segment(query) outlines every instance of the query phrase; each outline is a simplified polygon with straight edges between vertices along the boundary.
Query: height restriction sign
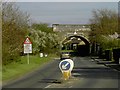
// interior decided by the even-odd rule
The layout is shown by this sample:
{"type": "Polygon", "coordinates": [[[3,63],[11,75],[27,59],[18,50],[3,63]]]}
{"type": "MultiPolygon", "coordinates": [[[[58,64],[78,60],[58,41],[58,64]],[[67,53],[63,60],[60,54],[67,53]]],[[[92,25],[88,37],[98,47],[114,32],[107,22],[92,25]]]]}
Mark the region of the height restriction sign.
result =
{"type": "Polygon", "coordinates": [[[31,43],[30,38],[27,37],[25,41],[24,42],[24,53],[32,53],[32,41],[31,43]]]}

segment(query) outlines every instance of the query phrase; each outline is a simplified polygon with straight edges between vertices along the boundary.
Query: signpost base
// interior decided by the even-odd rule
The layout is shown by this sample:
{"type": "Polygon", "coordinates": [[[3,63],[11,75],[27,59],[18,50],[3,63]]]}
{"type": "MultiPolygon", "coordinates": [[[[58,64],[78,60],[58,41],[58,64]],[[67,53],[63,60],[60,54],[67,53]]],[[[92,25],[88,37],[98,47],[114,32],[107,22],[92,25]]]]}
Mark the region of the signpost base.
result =
{"type": "Polygon", "coordinates": [[[69,78],[69,71],[63,71],[63,78],[64,80],[68,80],[69,78]]]}
{"type": "Polygon", "coordinates": [[[71,71],[69,69],[69,79],[71,76],[71,71]]]}

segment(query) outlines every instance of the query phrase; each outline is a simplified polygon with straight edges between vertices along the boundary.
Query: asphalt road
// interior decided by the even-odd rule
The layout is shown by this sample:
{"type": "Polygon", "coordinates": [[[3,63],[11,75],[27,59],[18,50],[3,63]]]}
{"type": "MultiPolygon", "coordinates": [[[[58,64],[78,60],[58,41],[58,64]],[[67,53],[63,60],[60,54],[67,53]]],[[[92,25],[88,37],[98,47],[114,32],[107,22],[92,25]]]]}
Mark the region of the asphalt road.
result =
{"type": "Polygon", "coordinates": [[[45,65],[39,69],[23,77],[18,79],[19,80],[12,81],[9,83],[3,86],[3,88],[118,88],[120,83],[119,82],[118,75],[119,77],[118,71],[115,70],[105,66],[102,64],[97,64],[89,57],[74,57],[73,60],[75,65],[73,70],[72,72],[72,76],[69,80],[65,81],[63,81],[61,72],[58,66],[60,61],[61,60],[54,60],[51,62],[45,65]]]}

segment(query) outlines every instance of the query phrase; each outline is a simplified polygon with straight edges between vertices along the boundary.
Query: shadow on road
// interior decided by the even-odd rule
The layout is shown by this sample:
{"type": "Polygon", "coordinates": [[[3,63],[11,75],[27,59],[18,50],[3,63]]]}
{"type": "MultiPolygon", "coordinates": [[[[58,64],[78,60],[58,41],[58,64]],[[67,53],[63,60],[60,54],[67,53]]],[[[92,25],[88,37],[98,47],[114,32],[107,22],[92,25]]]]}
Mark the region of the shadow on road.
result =
{"type": "Polygon", "coordinates": [[[42,83],[52,83],[61,84],[63,82],[61,80],[55,79],[43,79],[37,82],[42,83]]]}
{"type": "Polygon", "coordinates": [[[75,67],[72,72],[73,76],[76,77],[88,78],[92,78],[103,79],[118,79],[118,72],[108,68],[102,67],[87,67],[89,68],[83,67],[75,67]]]}

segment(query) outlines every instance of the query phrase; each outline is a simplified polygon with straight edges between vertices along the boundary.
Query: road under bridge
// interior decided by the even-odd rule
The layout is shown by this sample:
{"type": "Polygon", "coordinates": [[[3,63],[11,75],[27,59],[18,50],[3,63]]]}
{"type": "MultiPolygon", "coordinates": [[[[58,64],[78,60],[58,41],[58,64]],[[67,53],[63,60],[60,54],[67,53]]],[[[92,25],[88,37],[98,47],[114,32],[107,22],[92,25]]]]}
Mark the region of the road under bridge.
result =
{"type": "Polygon", "coordinates": [[[74,24],[76,25],[72,24],[53,24],[53,31],[58,32],[59,34],[60,39],[61,37],[61,42],[62,50],[72,50],[77,53],[76,54],[76,55],[81,56],[87,56],[91,54],[93,52],[91,51],[95,51],[92,49],[96,49],[94,48],[96,47],[91,44],[89,39],[90,33],[91,30],[89,25],[84,25],[74,24]]]}

